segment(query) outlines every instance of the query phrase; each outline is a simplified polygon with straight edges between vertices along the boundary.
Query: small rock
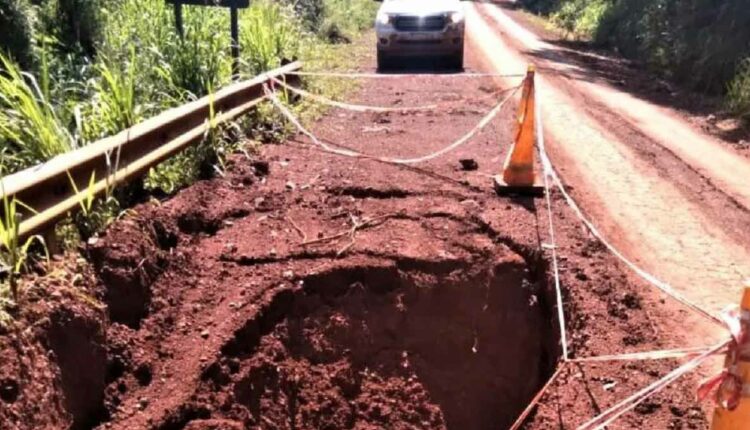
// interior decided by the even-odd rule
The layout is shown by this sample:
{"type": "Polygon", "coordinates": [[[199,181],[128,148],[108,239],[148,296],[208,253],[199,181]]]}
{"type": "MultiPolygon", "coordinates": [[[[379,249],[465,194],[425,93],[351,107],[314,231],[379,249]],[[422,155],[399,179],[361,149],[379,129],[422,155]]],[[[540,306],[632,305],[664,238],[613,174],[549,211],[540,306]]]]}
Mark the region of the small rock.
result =
{"type": "Polygon", "coordinates": [[[465,159],[460,159],[459,162],[461,165],[462,170],[467,171],[474,171],[478,169],[479,167],[478,163],[473,159],[469,158],[465,159]]]}
{"type": "Polygon", "coordinates": [[[149,400],[145,397],[141,397],[138,402],[138,407],[141,411],[142,410],[146,409],[149,404],[149,400]]]}
{"type": "Polygon", "coordinates": [[[209,337],[210,333],[208,330],[203,330],[200,334],[200,335],[203,339],[207,339],[209,337]]]}
{"type": "Polygon", "coordinates": [[[296,188],[296,184],[294,182],[290,181],[289,180],[286,184],[286,188],[290,190],[295,190],[296,188]]]}
{"type": "Polygon", "coordinates": [[[644,415],[648,415],[652,414],[661,408],[661,404],[655,401],[645,401],[635,407],[634,411],[639,414],[644,415]]]}

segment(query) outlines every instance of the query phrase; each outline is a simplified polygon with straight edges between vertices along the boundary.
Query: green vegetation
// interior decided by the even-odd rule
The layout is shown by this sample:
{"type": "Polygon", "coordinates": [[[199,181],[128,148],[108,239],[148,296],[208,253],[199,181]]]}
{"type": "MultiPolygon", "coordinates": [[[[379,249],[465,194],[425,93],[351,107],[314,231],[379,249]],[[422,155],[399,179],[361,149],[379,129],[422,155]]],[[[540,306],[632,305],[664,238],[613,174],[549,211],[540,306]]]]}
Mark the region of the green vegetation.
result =
{"type": "Polygon", "coordinates": [[[19,224],[20,216],[18,207],[28,210],[33,210],[15,199],[9,199],[3,192],[2,209],[2,218],[0,218],[0,267],[7,277],[8,281],[10,296],[14,303],[18,304],[19,292],[17,278],[28,259],[30,246],[36,241],[40,242],[44,247],[44,240],[39,236],[32,236],[22,242],[19,236],[19,224]]]}
{"type": "Polygon", "coordinates": [[[25,68],[29,68],[32,66],[33,50],[33,28],[34,22],[33,18],[32,7],[28,0],[0,0],[0,28],[2,28],[4,33],[0,40],[0,52],[7,52],[12,53],[13,57],[25,68]]]}
{"type": "MultiPolygon", "coordinates": [[[[231,67],[228,11],[222,8],[184,7],[184,38],[180,38],[175,29],[173,9],[162,0],[120,0],[113,2],[98,0],[0,0],[0,23],[14,30],[0,35],[0,150],[5,158],[5,173],[25,168],[77,147],[116,133],[163,110],[203,96],[231,81],[231,67]]],[[[241,72],[243,76],[252,76],[296,58],[313,59],[326,52],[332,27],[338,35],[335,42],[356,34],[371,24],[377,3],[367,0],[289,0],[281,3],[259,0],[240,13],[241,39],[241,72]]],[[[156,169],[146,182],[150,187],[169,192],[194,180],[196,171],[205,169],[193,164],[216,158],[200,156],[193,148],[156,169]]],[[[262,130],[269,128],[257,114],[252,125],[244,120],[243,125],[262,130]]]]}
{"type": "Polygon", "coordinates": [[[750,9],[744,0],[520,0],[523,5],[535,12],[550,16],[553,22],[577,38],[590,41],[594,45],[614,49],[626,56],[643,62],[652,70],[667,78],[683,84],[695,90],[726,95],[728,107],[737,115],[750,120],[750,45],[750,9]]]}
{"type": "MultiPolygon", "coordinates": [[[[38,164],[62,153],[112,135],[162,111],[209,94],[232,81],[228,9],[184,6],[184,38],[176,33],[173,9],[162,0],[0,0],[0,89],[0,176],[38,164]]],[[[378,3],[368,0],[254,0],[250,8],[240,11],[241,76],[250,77],[294,59],[308,60],[312,68],[342,62],[336,44],[351,40],[372,24],[378,3]]],[[[223,173],[228,154],[253,148],[246,145],[277,139],[289,131],[273,110],[262,105],[255,111],[231,124],[217,125],[213,109],[203,141],[154,168],[142,183],[147,190],[168,194],[200,178],[223,173]]],[[[0,317],[4,320],[3,305],[17,295],[15,277],[27,259],[29,248],[39,237],[21,244],[15,234],[17,209],[32,210],[7,197],[0,212],[0,317]]],[[[86,239],[114,220],[129,203],[127,190],[115,190],[116,178],[107,178],[107,196],[95,200],[92,186],[97,179],[93,175],[86,190],[71,182],[72,187],[83,194],[79,214],[69,217],[68,226],[56,229],[70,234],[72,224],[78,237],[86,239]]],[[[345,83],[310,81],[306,83],[317,90],[337,93],[345,83]]],[[[111,153],[114,173],[118,157],[111,153]]]]}
{"type": "Polygon", "coordinates": [[[51,103],[46,98],[45,93],[31,74],[21,72],[19,66],[0,54],[0,66],[4,71],[0,76],[0,140],[6,153],[6,167],[13,169],[27,166],[68,151],[76,146],[74,139],[60,119],[51,103]]]}

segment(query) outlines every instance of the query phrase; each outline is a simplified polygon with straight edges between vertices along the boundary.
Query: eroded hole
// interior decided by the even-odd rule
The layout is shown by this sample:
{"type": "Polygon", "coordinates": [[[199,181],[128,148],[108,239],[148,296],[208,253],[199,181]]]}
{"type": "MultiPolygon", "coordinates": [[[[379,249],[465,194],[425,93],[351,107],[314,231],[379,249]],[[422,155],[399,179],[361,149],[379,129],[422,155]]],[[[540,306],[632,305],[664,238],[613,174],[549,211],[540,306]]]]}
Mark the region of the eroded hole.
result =
{"type": "Polygon", "coordinates": [[[520,256],[514,254],[498,262],[466,264],[446,270],[431,271],[435,264],[394,263],[384,265],[338,269],[306,279],[304,288],[284,292],[282,298],[270,301],[254,320],[247,323],[223,349],[224,356],[214,367],[204,390],[221,394],[227,401],[214,407],[213,418],[236,420],[247,426],[272,423],[296,428],[350,428],[363,425],[378,428],[413,428],[492,429],[509,427],[549,375],[557,353],[557,342],[545,298],[538,296],[546,290],[520,256]]]}
{"type": "Polygon", "coordinates": [[[17,399],[20,392],[20,388],[18,382],[13,379],[8,378],[0,380],[0,398],[3,402],[8,403],[14,403],[17,399]]]}
{"type": "Polygon", "coordinates": [[[346,187],[333,188],[328,191],[332,194],[350,196],[361,199],[367,198],[382,199],[404,198],[410,195],[409,191],[397,188],[386,188],[380,189],[371,187],[351,186],[346,187]]]}

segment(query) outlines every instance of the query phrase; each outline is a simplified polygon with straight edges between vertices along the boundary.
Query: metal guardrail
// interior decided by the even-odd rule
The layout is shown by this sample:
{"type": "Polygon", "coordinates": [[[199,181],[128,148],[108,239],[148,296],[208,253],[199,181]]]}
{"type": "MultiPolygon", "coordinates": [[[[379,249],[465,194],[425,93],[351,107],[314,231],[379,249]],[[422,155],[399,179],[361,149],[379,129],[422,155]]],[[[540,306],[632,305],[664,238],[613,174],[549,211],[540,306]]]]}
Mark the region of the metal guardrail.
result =
{"type": "MultiPolygon", "coordinates": [[[[80,202],[92,191],[98,195],[104,192],[111,182],[120,184],[143,174],[153,167],[192,144],[199,142],[209,128],[209,116],[212,103],[215,114],[214,121],[219,124],[231,120],[247,112],[264,99],[263,84],[269,82],[271,77],[279,79],[291,72],[301,69],[302,62],[294,62],[251,79],[230,85],[214,94],[166,111],[117,134],[64,154],[57,156],[46,162],[0,179],[6,196],[17,200],[34,209],[36,214],[26,210],[19,227],[20,237],[43,232],[68,213],[76,211],[80,202]],[[95,182],[91,190],[89,185],[93,171],[95,182]],[[71,177],[78,189],[77,194],[71,183],[71,177]]],[[[296,76],[289,76],[293,81],[296,76]]]]}

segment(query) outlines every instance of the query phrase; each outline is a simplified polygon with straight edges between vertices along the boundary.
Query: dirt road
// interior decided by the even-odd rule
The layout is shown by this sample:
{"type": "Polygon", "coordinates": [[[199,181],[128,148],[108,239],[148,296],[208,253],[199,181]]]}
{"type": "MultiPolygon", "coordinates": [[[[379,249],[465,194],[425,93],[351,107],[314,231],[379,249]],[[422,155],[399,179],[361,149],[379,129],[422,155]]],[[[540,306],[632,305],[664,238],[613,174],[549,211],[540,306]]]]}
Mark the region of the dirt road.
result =
{"type": "MultiPolygon", "coordinates": [[[[466,2],[471,40],[497,71],[521,70],[530,62],[541,68],[539,95],[552,158],[586,210],[626,254],[677,288],[690,299],[715,312],[737,302],[744,281],[750,274],[750,216],[749,187],[745,178],[750,170],[750,160],[717,140],[700,132],[670,108],[653,104],[621,86],[615,86],[594,66],[607,60],[574,52],[539,37],[508,1],[496,4],[466,2]]],[[[694,319],[689,337],[698,331],[705,335],[714,329],[694,319]]],[[[619,78],[638,79],[650,79],[643,71],[631,71],[619,78]]]]}
{"type": "MultiPolygon", "coordinates": [[[[85,260],[69,258],[49,275],[34,278],[19,319],[30,328],[16,335],[0,333],[0,421],[3,429],[68,428],[224,430],[246,428],[272,429],[407,428],[492,429],[508,427],[557,367],[561,352],[553,277],[549,264],[551,244],[544,200],[497,197],[489,180],[500,168],[511,139],[516,97],[466,146],[413,168],[323,152],[307,138],[299,135],[279,145],[265,145],[253,157],[233,156],[224,175],[197,183],[165,201],[142,204],[82,248],[85,260]]],[[[584,65],[561,64],[569,53],[551,52],[543,59],[522,43],[538,43],[549,52],[557,49],[514,24],[508,12],[493,5],[467,3],[470,37],[467,53],[467,71],[524,73],[529,56],[540,66],[539,94],[551,157],[585,210],[627,254],[712,311],[736,301],[741,279],[748,273],[745,191],[730,170],[744,169],[744,159],[696,132],[667,110],[648,105],[590,75],[584,65]],[[663,127],[694,143],[678,148],[663,139],[663,127]],[[657,119],[659,129],[649,130],[638,111],[657,119]],[[714,160],[699,154],[720,152],[714,160]]],[[[650,288],[605,251],[555,193],[552,203],[569,348],[573,358],[710,344],[718,330],[650,288]]],[[[379,106],[437,105],[430,111],[402,113],[359,113],[335,108],[309,128],[322,139],[377,156],[416,157],[441,149],[470,129],[519,81],[427,75],[365,80],[348,101],[379,106]]],[[[528,421],[526,429],[574,428],[675,368],[677,362],[655,361],[567,364],[528,421]]],[[[624,415],[613,428],[707,428],[706,415],[694,401],[695,377],[691,374],[624,415]]],[[[358,69],[375,72],[372,55],[358,69]]]]}

